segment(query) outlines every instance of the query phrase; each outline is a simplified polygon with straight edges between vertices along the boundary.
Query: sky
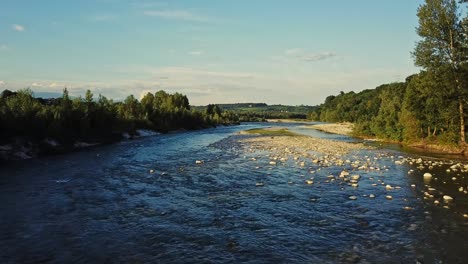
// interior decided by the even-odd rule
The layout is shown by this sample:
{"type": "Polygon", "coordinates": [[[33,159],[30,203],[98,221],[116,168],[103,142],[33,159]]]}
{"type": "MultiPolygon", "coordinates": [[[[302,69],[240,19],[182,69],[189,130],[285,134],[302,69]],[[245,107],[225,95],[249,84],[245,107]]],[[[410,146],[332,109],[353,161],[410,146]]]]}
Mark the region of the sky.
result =
{"type": "Polygon", "coordinates": [[[301,105],[314,105],[322,103],[327,96],[345,92],[372,89],[383,83],[402,81],[408,76],[419,71],[415,66],[411,55],[418,37],[415,31],[418,21],[415,13],[422,1],[410,0],[340,0],[336,1],[314,0],[172,0],[160,1],[138,0],[0,0],[0,90],[31,88],[37,95],[44,92],[61,93],[66,86],[72,96],[83,95],[87,89],[120,101],[131,94],[139,98],[146,93],[161,90],[186,94],[192,105],[205,105],[210,103],[262,102],[270,104],[301,105]]]}

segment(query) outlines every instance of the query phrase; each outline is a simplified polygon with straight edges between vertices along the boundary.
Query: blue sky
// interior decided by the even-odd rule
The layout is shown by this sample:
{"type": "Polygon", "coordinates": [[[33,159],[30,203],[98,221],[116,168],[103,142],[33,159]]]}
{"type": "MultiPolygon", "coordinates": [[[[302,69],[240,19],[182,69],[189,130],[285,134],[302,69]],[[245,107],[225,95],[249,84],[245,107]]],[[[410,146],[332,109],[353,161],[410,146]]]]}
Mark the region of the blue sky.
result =
{"type": "Polygon", "coordinates": [[[402,0],[384,1],[376,0],[340,1],[296,0],[287,1],[259,0],[224,1],[220,0],[153,1],[143,0],[84,0],[76,1],[40,0],[0,0],[0,91],[7,88],[13,90],[29,87],[36,92],[60,92],[67,86],[72,95],[84,94],[86,88],[118,100],[132,93],[137,97],[149,91],[162,90],[185,93],[194,105],[213,103],[264,102],[271,104],[314,105],[323,102],[326,96],[344,91],[358,91],[374,88],[380,84],[403,80],[407,76],[418,71],[410,54],[418,38],[415,32],[417,24],[416,10],[421,1],[402,0]]]}

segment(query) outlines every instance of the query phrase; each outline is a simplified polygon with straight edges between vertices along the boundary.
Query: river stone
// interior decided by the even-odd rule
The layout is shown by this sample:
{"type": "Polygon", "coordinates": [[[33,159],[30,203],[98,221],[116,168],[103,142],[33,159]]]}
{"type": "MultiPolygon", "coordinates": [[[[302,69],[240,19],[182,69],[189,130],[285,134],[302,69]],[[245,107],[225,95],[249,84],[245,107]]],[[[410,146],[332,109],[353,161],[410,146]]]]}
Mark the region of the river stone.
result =
{"type": "Polygon", "coordinates": [[[444,194],[443,199],[447,202],[453,201],[453,198],[451,196],[445,195],[444,194]]]}
{"type": "Polygon", "coordinates": [[[370,194],[369,197],[370,198],[375,198],[375,195],[374,194],[370,194]]]}
{"type": "Polygon", "coordinates": [[[357,200],[357,197],[355,196],[349,196],[349,199],[352,200],[357,200]]]}
{"type": "Polygon", "coordinates": [[[391,200],[394,198],[390,195],[387,195],[386,198],[387,200],[391,200]]]}
{"type": "Polygon", "coordinates": [[[432,174],[430,173],[424,173],[423,177],[426,178],[431,178],[432,176],[432,174]]]}

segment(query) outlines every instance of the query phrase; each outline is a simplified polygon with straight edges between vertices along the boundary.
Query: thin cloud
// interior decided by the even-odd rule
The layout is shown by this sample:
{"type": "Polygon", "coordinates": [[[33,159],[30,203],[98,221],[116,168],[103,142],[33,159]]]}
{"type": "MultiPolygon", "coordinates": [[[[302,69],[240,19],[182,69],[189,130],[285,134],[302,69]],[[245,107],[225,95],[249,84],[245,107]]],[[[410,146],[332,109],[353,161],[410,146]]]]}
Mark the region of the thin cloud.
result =
{"type": "Polygon", "coordinates": [[[205,22],[209,20],[207,17],[202,16],[198,15],[186,10],[146,10],[148,11],[144,11],[144,15],[148,16],[161,18],[171,20],[180,20],[184,21],[201,22],[205,22]]]}
{"type": "Polygon", "coordinates": [[[12,29],[18,32],[20,32],[25,31],[25,27],[21,25],[17,24],[13,24],[12,27],[12,29]]]}
{"type": "MultiPolygon", "coordinates": [[[[328,52],[314,53],[307,52],[302,49],[298,48],[292,48],[290,49],[286,49],[284,52],[286,58],[294,58],[307,62],[313,62],[325,60],[332,58],[337,56],[337,54],[332,52],[328,52]]],[[[278,59],[278,56],[274,57],[278,59]]]]}
{"type": "Polygon", "coordinates": [[[2,80],[0,80],[0,87],[3,86],[7,85],[6,84],[6,82],[2,80]]]}
{"type": "Polygon", "coordinates": [[[311,62],[320,61],[335,57],[338,56],[334,53],[330,52],[322,52],[324,53],[310,54],[305,54],[297,56],[300,59],[304,61],[311,62]]]}

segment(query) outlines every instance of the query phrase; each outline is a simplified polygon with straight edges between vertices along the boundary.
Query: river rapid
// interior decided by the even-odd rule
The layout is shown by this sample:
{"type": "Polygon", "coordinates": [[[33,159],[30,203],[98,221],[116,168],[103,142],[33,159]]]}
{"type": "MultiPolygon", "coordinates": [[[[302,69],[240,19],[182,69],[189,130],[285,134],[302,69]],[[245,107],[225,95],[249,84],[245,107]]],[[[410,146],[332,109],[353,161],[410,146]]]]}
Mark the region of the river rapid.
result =
{"type": "MultiPolygon", "coordinates": [[[[365,161],[379,169],[354,170],[346,164],[342,166],[323,166],[304,159],[305,166],[298,166],[293,159],[271,166],[267,151],[247,151],[250,147],[238,140],[251,136],[237,134],[242,130],[270,125],[259,123],[249,123],[236,126],[152,136],[62,155],[9,163],[0,167],[0,263],[296,263],[466,263],[468,256],[468,195],[464,191],[468,185],[468,173],[459,168],[449,170],[460,161],[443,158],[433,158],[386,148],[358,150],[347,154],[348,159],[365,161]],[[327,181],[328,175],[338,176],[344,169],[361,176],[359,187],[355,188],[338,181],[327,181]],[[316,183],[310,186],[304,182],[313,169],[316,183]],[[422,177],[429,170],[420,165],[426,162],[431,163],[431,179],[422,177]],[[443,195],[452,196],[453,202],[444,201],[443,195]],[[386,184],[398,188],[387,190],[386,184]]],[[[287,127],[295,132],[339,141],[354,142],[352,138],[301,128],[301,124],[273,124],[287,127]]]]}

